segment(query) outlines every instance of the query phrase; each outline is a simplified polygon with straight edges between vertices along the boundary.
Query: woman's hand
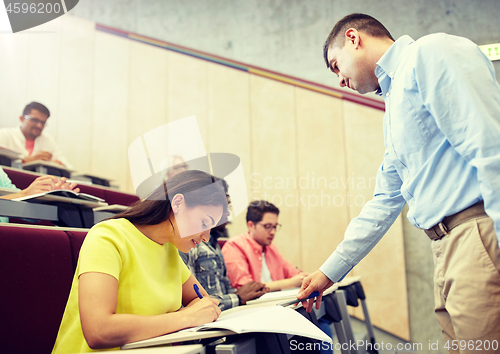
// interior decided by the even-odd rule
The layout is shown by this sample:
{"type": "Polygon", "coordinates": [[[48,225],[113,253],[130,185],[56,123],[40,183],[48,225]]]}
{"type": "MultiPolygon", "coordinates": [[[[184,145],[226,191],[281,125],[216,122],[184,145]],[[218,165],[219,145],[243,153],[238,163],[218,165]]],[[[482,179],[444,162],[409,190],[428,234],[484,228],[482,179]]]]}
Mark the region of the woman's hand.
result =
{"type": "Polygon", "coordinates": [[[190,302],[185,308],[181,309],[185,315],[190,316],[190,327],[198,326],[204,324],[208,323],[213,322],[218,318],[221,312],[220,308],[218,306],[219,300],[211,298],[206,296],[202,299],[197,298],[190,302]]]}

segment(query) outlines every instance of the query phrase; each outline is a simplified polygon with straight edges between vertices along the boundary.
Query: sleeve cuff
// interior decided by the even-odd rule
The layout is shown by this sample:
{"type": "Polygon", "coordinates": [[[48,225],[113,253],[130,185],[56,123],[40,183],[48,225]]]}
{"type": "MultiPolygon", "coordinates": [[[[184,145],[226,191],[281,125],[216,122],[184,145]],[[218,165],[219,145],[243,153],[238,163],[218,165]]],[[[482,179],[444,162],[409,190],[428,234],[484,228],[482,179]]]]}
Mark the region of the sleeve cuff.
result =
{"type": "Polygon", "coordinates": [[[337,282],[344,278],[347,274],[354,267],[347,263],[338,255],[336,251],[325,261],[325,263],[320,267],[320,271],[324,273],[331,281],[337,282]]]}

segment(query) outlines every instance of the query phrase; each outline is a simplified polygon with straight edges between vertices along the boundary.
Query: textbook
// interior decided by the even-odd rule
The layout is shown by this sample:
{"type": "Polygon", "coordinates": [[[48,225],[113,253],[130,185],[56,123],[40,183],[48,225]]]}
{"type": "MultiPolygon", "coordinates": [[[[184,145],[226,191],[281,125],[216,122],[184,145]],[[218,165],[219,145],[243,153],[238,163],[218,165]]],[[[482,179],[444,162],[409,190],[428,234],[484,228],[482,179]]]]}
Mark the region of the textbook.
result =
{"type": "Polygon", "coordinates": [[[83,193],[77,193],[73,191],[64,189],[60,189],[31,195],[14,199],[16,201],[26,201],[35,199],[37,200],[51,202],[62,202],[80,204],[86,205],[91,207],[95,207],[108,205],[104,199],[89,194],[83,193]]]}
{"type": "Polygon", "coordinates": [[[299,313],[291,308],[275,306],[252,308],[231,313],[225,316],[221,316],[214,322],[168,334],[162,336],[124,345],[121,349],[128,349],[160,345],[174,342],[169,337],[176,338],[177,343],[181,334],[186,334],[186,339],[193,339],[192,332],[199,332],[225,330],[238,334],[249,333],[276,333],[294,335],[310,338],[331,343],[332,339],[315,325],[299,313]]]}

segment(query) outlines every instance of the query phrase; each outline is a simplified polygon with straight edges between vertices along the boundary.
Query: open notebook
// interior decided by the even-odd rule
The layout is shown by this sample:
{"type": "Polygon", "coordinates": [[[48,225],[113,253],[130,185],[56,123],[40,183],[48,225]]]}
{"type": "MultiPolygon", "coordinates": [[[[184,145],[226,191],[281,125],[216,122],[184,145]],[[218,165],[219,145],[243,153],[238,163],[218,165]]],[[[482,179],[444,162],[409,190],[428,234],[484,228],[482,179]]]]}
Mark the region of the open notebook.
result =
{"type": "MultiPolygon", "coordinates": [[[[264,307],[252,308],[231,313],[220,317],[217,321],[177,332],[125,345],[121,349],[129,349],[143,347],[147,347],[153,345],[160,345],[173,342],[169,337],[174,336],[177,338],[183,333],[187,334],[195,332],[202,332],[214,330],[228,330],[237,334],[257,332],[264,333],[279,333],[293,335],[297,335],[331,343],[332,339],[306,318],[293,309],[279,306],[264,307]]],[[[186,340],[194,338],[186,336],[186,340]]]]}

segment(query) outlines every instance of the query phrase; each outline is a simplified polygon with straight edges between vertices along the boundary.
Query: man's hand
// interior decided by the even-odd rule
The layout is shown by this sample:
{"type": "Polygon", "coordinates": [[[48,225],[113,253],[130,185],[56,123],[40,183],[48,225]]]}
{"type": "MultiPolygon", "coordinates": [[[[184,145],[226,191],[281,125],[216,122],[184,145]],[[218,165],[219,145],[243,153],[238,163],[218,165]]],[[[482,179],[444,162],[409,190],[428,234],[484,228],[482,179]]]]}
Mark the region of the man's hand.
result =
{"type": "Polygon", "coordinates": [[[57,177],[49,175],[45,175],[37,178],[25,189],[20,192],[25,196],[46,192],[56,189],[65,189],[72,190],[77,193],[79,192],[79,188],[75,188],[77,184],[66,182],[65,176],[60,179],[57,177]]]}
{"type": "MultiPolygon", "coordinates": [[[[298,299],[303,299],[308,297],[312,292],[317,291],[319,292],[319,296],[316,299],[316,309],[320,309],[322,297],[324,291],[334,284],[330,279],[319,270],[317,270],[303,279],[301,288],[297,296],[298,299]]],[[[315,298],[312,298],[302,302],[303,307],[305,308],[308,313],[311,311],[314,303],[315,298]]]]}
{"type": "Polygon", "coordinates": [[[236,293],[240,299],[241,305],[245,305],[247,301],[255,299],[261,296],[270,290],[262,283],[254,281],[250,281],[239,288],[236,293]]]}
{"type": "Polygon", "coordinates": [[[291,287],[297,287],[301,286],[302,283],[304,278],[305,278],[309,275],[307,274],[309,273],[301,272],[300,273],[296,275],[291,278],[289,278],[291,287]]]}
{"type": "Polygon", "coordinates": [[[24,162],[29,162],[37,160],[50,161],[51,161],[52,157],[52,155],[50,152],[44,151],[39,151],[34,154],[31,155],[24,158],[24,162]]]}
{"type": "Polygon", "coordinates": [[[77,184],[75,183],[69,183],[65,177],[61,177],[55,184],[54,189],[65,189],[75,191],[73,192],[77,193],[81,190],[78,188],[76,188],[77,184]]]}

